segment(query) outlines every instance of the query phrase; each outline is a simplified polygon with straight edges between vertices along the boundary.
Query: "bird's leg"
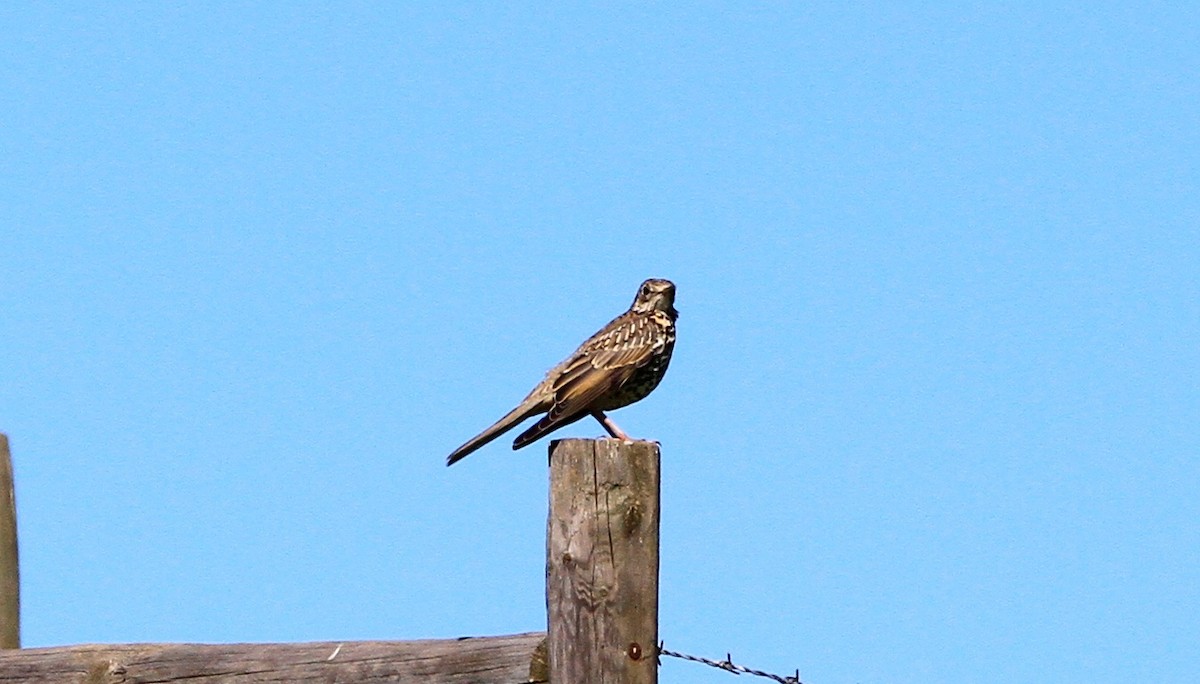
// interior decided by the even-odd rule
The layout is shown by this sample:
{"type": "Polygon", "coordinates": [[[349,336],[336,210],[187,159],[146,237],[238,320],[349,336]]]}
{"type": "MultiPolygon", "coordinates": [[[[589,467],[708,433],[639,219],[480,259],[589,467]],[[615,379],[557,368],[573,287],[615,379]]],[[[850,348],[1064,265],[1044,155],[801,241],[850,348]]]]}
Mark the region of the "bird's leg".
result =
{"type": "Polygon", "coordinates": [[[619,439],[625,441],[633,441],[632,438],[623,431],[608,417],[601,411],[597,410],[590,413],[606,430],[613,438],[619,439]]]}

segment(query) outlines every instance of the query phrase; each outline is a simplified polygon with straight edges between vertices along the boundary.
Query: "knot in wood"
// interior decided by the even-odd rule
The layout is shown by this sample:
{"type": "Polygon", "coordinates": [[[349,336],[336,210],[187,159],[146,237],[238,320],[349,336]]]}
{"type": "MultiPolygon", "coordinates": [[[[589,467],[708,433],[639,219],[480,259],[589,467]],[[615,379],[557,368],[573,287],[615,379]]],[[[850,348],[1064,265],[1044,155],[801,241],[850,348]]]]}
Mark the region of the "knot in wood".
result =
{"type": "Polygon", "coordinates": [[[641,507],[636,500],[627,508],[623,517],[623,531],[626,537],[630,537],[640,529],[643,517],[641,507]]]}
{"type": "Polygon", "coordinates": [[[104,659],[93,664],[88,671],[86,681],[87,684],[120,684],[127,681],[127,671],[124,665],[112,659],[104,659]]]}

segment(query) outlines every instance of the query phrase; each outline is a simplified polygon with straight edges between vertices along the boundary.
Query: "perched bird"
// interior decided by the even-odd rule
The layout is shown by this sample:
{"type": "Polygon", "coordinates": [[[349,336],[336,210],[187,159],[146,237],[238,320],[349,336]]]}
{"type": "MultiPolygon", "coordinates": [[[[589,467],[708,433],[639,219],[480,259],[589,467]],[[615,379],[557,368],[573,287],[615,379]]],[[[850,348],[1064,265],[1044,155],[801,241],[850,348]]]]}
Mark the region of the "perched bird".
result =
{"type": "Polygon", "coordinates": [[[676,338],[675,323],[678,313],[674,307],[675,285],[665,279],[649,279],[642,283],[629,310],[614,319],[586,341],[569,357],[550,371],[519,405],[490,427],[458,448],[447,457],[447,466],[455,463],[530,417],[545,413],[539,420],[515,439],[513,449],[519,449],[555,430],[590,415],[596,418],[614,438],[630,439],[604,412],[626,406],[644,398],[659,384],[668,367],[676,338]]]}

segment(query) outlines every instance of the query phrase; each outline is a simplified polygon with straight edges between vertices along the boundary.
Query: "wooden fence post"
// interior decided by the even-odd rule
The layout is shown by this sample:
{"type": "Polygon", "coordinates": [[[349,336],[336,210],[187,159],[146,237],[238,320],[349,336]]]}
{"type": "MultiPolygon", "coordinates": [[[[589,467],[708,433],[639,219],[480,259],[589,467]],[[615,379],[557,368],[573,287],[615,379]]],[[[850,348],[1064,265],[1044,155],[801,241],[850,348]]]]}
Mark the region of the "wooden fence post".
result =
{"type": "Polygon", "coordinates": [[[0,432],[0,649],[20,649],[19,571],[14,481],[11,455],[7,436],[0,432]]]}
{"type": "Polygon", "coordinates": [[[549,670],[551,684],[657,684],[660,452],[657,443],[570,439],[552,442],[550,449],[550,500],[547,533],[547,592],[549,670]]]}

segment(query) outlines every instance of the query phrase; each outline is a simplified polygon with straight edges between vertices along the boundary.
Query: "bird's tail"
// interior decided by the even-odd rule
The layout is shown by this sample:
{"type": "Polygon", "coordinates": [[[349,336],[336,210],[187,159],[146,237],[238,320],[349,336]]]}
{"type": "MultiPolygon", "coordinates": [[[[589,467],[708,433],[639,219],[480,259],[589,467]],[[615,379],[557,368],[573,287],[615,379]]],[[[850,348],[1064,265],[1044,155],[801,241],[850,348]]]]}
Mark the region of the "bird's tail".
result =
{"type": "Polygon", "coordinates": [[[531,396],[494,424],[452,452],[447,458],[447,467],[454,464],[514,427],[529,417],[546,410],[542,403],[537,401],[531,396]]]}
{"type": "Polygon", "coordinates": [[[548,414],[517,437],[512,445],[514,450],[522,448],[550,433],[560,428],[573,423],[588,415],[585,411],[565,419],[559,418],[552,419],[548,414]]]}

